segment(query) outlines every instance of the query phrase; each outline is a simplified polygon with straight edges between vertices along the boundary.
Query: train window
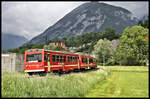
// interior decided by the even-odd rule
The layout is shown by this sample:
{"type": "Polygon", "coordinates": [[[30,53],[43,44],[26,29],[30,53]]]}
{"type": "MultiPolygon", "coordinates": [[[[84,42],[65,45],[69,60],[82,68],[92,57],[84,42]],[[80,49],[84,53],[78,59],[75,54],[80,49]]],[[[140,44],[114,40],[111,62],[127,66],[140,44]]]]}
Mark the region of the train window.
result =
{"type": "Polygon", "coordinates": [[[47,54],[47,58],[49,62],[50,60],[50,54],[47,54]]]}
{"type": "Polygon", "coordinates": [[[55,55],[52,55],[52,61],[55,62],[55,55]]]}
{"type": "Polygon", "coordinates": [[[75,57],[74,61],[77,62],[77,57],[75,57]]]}
{"type": "Polygon", "coordinates": [[[64,57],[64,62],[66,62],[66,56],[62,56],[64,57]]]}
{"type": "Polygon", "coordinates": [[[69,63],[71,60],[69,55],[68,60],[69,63]]]}
{"type": "Polygon", "coordinates": [[[44,56],[44,62],[50,61],[50,55],[45,53],[44,56]]]}
{"type": "Polygon", "coordinates": [[[69,63],[70,61],[70,57],[68,55],[67,60],[69,63]]]}
{"type": "Polygon", "coordinates": [[[89,63],[93,63],[93,59],[89,59],[89,63]]]}
{"type": "Polygon", "coordinates": [[[91,63],[91,59],[89,59],[89,63],[91,63]]]}
{"type": "Polygon", "coordinates": [[[67,58],[68,62],[72,62],[73,61],[73,57],[72,56],[68,56],[67,58]]]}
{"type": "Polygon", "coordinates": [[[77,62],[76,56],[75,58],[75,62],[77,62]]]}
{"type": "Polygon", "coordinates": [[[82,58],[82,63],[87,63],[87,58],[82,58]]]}
{"type": "Polygon", "coordinates": [[[45,52],[44,57],[44,62],[48,61],[47,60],[47,54],[45,52]]]}
{"type": "Polygon", "coordinates": [[[77,57],[75,57],[75,62],[77,62],[77,57]]]}
{"type": "Polygon", "coordinates": [[[75,62],[75,58],[73,56],[72,58],[72,62],[75,62]]]}
{"type": "Polygon", "coordinates": [[[74,62],[76,62],[76,57],[74,57],[74,62]]]}
{"type": "Polygon", "coordinates": [[[64,62],[64,56],[62,56],[62,62],[64,62]]]}
{"type": "Polygon", "coordinates": [[[60,56],[60,62],[64,61],[63,60],[62,58],[64,57],[60,56]]]}
{"type": "Polygon", "coordinates": [[[57,55],[57,62],[59,62],[59,55],[57,55]]]}
{"type": "Polygon", "coordinates": [[[82,58],[82,63],[84,63],[84,58],[82,58]]]}
{"type": "Polygon", "coordinates": [[[85,63],[87,63],[87,58],[85,58],[85,63]]]}
{"type": "Polygon", "coordinates": [[[27,57],[27,62],[42,62],[42,54],[28,54],[27,57]]]}
{"type": "Polygon", "coordinates": [[[72,56],[70,56],[70,62],[72,62],[72,56]]]}

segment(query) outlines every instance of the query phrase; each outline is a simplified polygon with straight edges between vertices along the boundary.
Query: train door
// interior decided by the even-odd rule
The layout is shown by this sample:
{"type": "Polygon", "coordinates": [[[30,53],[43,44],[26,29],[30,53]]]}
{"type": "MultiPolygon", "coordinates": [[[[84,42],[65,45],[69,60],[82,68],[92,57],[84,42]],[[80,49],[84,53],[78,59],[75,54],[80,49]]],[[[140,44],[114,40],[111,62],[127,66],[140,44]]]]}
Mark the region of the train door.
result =
{"type": "Polygon", "coordinates": [[[90,61],[89,63],[90,59],[90,58],[87,57],[87,65],[89,70],[90,68],[90,61]]]}
{"type": "Polygon", "coordinates": [[[64,64],[62,60],[63,59],[63,55],[61,54],[56,54],[56,60],[57,70],[61,72],[61,70],[62,72],[64,67],[63,66],[64,64]]]}
{"type": "Polygon", "coordinates": [[[77,56],[77,57],[78,69],[80,69],[80,63],[79,56],[77,56]]]}
{"type": "Polygon", "coordinates": [[[47,56],[47,60],[48,72],[50,72],[50,67],[51,69],[50,64],[50,53],[48,53],[47,56]]]}
{"type": "Polygon", "coordinates": [[[51,69],[50,64],[50,53],[48,52],[46,53],[44,53],[44,66],[46,67],[46,71],[49,72],[50,72],[50,67],[51,69]]]}

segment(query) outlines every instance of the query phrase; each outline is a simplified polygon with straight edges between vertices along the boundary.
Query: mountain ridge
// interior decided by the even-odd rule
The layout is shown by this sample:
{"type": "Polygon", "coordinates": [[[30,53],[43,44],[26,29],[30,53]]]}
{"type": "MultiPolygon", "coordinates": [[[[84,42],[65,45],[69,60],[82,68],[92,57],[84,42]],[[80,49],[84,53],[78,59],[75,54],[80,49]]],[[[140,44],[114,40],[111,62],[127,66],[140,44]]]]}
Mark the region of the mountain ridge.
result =
{"type": "Polygon", "coordinates": [[[45,39],[48,38],[48,40],[50,40],[57,37],[59,38],[66,37],[70,37],[75,35],[79,35],[83,34],[87,32],[103,32],[105,28],[109,28],[108,27],[112,28],[116,30],[116,32],[121,33],[125,27],[130,26],[136,25],[137,23],[137,18],[133,17],[133,14],[129,11],[128,10],[121,7],[117,7],[109,4],[103,3],[91,2],[93,3],[85,3],[81,5],[74,9],[59,20],[53,25],[49,27],[41,34],[37,36],[32,39],[27,43],[25,44],[40,44],[45,43],[45,39]]]}
{"type": "Polygon", "coordinates": [[[25,38],[25,37],[13,34],[9,33],[2,33],[2,43],[1,41],[2,46],[2,50],[6,50],[20,47],[21,46],[29,40],[25,38]]]}

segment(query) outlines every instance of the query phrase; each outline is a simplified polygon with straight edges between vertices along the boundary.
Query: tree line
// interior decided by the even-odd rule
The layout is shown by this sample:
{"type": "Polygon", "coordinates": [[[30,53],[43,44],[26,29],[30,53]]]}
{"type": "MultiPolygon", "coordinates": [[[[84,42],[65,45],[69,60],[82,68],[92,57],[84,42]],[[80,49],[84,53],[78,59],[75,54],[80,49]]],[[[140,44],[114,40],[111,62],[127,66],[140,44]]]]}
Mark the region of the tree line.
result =
{"type": "Polygon", "coordinates": [[[107,38],[109,40],[117,39],[120,38],[121,34],[115,32],[115,30],[111,28],[106,28],[104,32],[91,32],[76,36],[73,36],[69,38],[64,37],[62,38],[55,38],[51,40],[49,40],[44,44],[35,45],[33,44],[22,46],[18,48],[13,49],[9,49],[6,51],[2,51],[4,52],[8,52],[19,53],[24,54],[25,50],[30,49],[37,48],[41,49],[45,48],[43,49],[58,50],[62,50],[64,49],[60,46],[54,46],[50,43],[58,42],[56,43],[64,42],[67,48],[75,47],[78,48],[74,51],[79,52],[91,53],[94,48],[94,46],[97,42],[100,39],[107,38]]]}
{"type": "Polygon", "coordinates": [[[115,43],[112,43],[110,40],[104,39],[100,39],[94,47],[94,49],[93,51],[96,56],[98,63],[101,63],[101,65],[146,65],[148,62],[148,54],[149,56],[148,49],[148,39],[146,39],[148,36],[148,32],[149,32],[148,28],[145,28],[141,26],[131,26],[133,27],[128,27],[124,29],[122,36],[120,37],[119,42],[115,43]],[[114,47],[115,44],[118,46],[114,47]]]}
{"type": "MultiPolygon", "coordinates": [[[[148,61],[148,38],[147,40],[149,31],[148,26],[149,26],[148,19],[144,21],[139,21],[137,26],[127,27],[124,30],[122,34],[116,33],[114,29],[110,28],[106,28],[104,32],[91,32],[76,36],[73,36],[69,38],[64,37],[62,38],[56,38],[51,40],[47,40],[45,44],[35,45],[30,45],[22,46],[18,48],[14,49],[10,49],[5,52],[11,52],[24,54],[25,50],[33,48],[37,48],[55,50],[65,50],[60,46],[54,46],[50,43],[57,42],[61,42],[65,43],[67,48],[75,48],[75,52],[82,52],[90,54],[92,53],[96,55],[97,60],[100,65],[145,65],[148,61]]],[[[68,49],[67,49],[68,51],[70,50],[68,49]]]]}
{"type": "Polygon", "coordinates": [[[106,28],[104,32],[91,32],[76,36],[73,36],[69,38],[64,37],[60,39],[58,38],[52,39],[54,40],[49,40],[47,43],[47,45],[54,42],[62,42],[66,44],[66,47],[71,48],[69,47],[73,47],[78,48],[74,51],[76,52],[80,52],[91,53],[94,48],[93,46],[94,46],[99,39],[107,38],[109,40],[117,39],[120,38],[121,34],[115,32],[115,30],[111,28],[106,28]]]}

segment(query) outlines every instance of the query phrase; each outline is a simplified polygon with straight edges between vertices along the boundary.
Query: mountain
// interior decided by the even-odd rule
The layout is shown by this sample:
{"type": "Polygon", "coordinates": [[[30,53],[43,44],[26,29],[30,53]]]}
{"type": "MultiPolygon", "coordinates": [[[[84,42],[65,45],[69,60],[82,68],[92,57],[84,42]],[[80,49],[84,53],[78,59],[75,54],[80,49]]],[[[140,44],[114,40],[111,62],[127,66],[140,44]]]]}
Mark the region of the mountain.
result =
{"type": "Polygon", "coordinates": [[[129,11],[123,8],[114,6],[108,4],[102,3],[92,2],[90,3],[85,3],[76,8],[66,15],[52,26],[51,26],[48,28],[41,34],[37,36],[32,39],[27,43],[25,44],[38,44],[45,43],[46,38],[49,40],[53,39],[57,37],[59,38],[66,37],[70,37],[74,35],[79,35],[83,34],[87,32],[102,32],[108,27],[112,28],[116,30],[116,32],[121,33],[128,25],[129,27],[137,24],[137,18],[133,17],[133,14],[129,11]]]}
{"type": "Polygon", "coordinates": [[[12,49],[13,48],[17,48],[22,45],[26,42],[28,41],[25,37],[11,34],[7,33],[2,33],[2,43],[1,41],[2,46],[2,50],[12,49]]]}
{"type": "Polygon", "coordinates": [[[141,18],[140,16],[140,20],[144,21],[143,22],[148,19],[148,14],[143,15],[141,18]]]}

